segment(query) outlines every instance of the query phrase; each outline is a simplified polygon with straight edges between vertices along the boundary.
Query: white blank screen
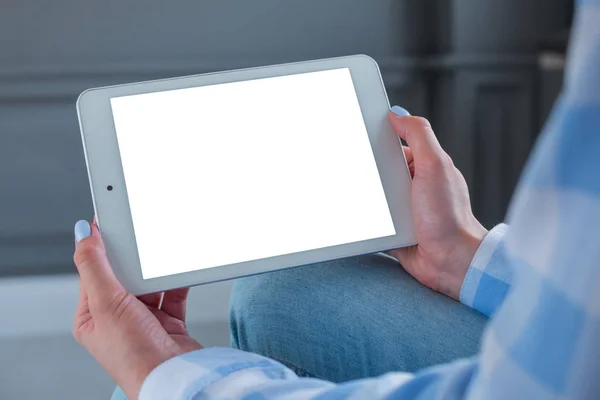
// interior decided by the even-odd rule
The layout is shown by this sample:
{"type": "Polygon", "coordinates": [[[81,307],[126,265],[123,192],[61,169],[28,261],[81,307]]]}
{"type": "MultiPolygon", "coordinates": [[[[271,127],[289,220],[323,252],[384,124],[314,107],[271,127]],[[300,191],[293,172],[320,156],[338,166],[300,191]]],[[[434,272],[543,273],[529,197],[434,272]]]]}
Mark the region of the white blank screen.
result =
{"type": "Polygon", "coordinates": [[[349,69],[339,69],[311,73],[113,98],[111,103],[140,260],[144,279],[152,278],[395,235],[395,231],[349,69]]]}

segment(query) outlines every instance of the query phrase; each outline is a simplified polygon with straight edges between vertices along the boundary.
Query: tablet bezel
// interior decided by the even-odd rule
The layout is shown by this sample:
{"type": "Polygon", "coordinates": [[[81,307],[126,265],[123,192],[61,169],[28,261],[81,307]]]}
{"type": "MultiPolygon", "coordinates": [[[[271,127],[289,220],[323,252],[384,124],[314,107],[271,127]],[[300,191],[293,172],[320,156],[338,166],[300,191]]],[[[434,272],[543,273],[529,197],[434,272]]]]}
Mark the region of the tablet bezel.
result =
{"type": "Polygon", "coordinates": [[[400,141],[388,122],[389,103],[378,65],[372,58],[362,55],[337,58],[167,79],[90,89],[83,92],[77,100],[77,108],[94,209],[106,248],[108,257],[116,276],[128,291],[136,295],[214,282],[282,269],[413,245],[416,241],[411,210],[411,179],[400,141]],[[110,98],[288,75],[337,69],[348,68],[351,74],[397,235],[291,254],[149,279],[143,279],[110,102],[110,98]]]}

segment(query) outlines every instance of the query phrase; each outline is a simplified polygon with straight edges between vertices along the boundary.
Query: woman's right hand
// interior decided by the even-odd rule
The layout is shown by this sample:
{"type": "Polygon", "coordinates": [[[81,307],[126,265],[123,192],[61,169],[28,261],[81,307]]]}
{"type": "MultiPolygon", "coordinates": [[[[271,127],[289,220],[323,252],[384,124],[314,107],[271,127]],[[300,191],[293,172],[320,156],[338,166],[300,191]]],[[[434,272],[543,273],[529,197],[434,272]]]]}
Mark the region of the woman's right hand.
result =
{"type": "Polygon", "coordinates": [[[80,294],[73,325],[73,333],[76,339],[100,364],[109,373],[130,399],[137,399],[142,384],[149,373],[157,366],[173,357],[203,348],[198,342],[189,336],[185,323],[186,305],[188,289],[177,289],[161,293],[148,294],[138,297],[129,294],[117,279],[109,263],[100,233],[95,223],[80,221],[75,226],[76,249],[74,259],[80,278],[80,294]]]}
{"type": "Polygon", "coordinates": [[[394,250],[389,253],[399,260],[405,270],[425,286],[458,300],[466,273],[479,246],[487,234],[487,230],[477,221],[472,212],[467,185],[463,176],[453,163],[451,158],[441,147],[428,121],[423,118],[410,116],[406,110],[396,106],[390,116],[391,122],[398,135],[409,144],[404,150],[413,180],[412,191],[412,208],[418,245],[394,250]]]}

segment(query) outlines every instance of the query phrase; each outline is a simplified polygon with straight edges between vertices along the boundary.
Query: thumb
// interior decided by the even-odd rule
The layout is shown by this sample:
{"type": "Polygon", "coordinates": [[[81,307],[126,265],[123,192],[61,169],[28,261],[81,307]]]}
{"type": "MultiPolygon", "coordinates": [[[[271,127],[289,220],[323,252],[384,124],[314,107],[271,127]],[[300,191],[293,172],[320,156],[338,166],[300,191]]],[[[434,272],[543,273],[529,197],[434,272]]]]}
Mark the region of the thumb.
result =
{"type": "Polygon", "coordinates": [[[407,111],[400,107],[394,106],[389,116],[392,126],[401,138],[405,140],[412,151],[415,162],[417,165],[438,160],[443,158],[444,152],[439,143],[433,131],[429,122],[424,118],[410,116],[407,111]]]}
{"type": "Polygon", "coordinates": [[[115,276],[109,263],[106,254],[105,248],[98,229],[96,225],[80,219],[75,225],[74,230],[76,242],[76,248],[74,256],[74,261],[78,270],[81,280],[81,284],[87,294],[91,306],[98,305],[108,302],[116,296],[126,291],[124,289],[115,276]]]}

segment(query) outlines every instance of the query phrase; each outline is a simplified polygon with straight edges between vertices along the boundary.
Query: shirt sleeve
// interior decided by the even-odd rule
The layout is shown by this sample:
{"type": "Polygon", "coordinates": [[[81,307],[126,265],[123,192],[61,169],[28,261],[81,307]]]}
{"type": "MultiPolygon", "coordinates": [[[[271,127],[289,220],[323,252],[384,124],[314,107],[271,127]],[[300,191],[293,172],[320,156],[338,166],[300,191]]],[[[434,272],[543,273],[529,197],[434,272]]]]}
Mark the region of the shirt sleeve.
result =
{"type": "Polygon", "coordinates": [[[490,231],[481,244],[474,257],[464,280],[460,295],[460,302],[488,316],[493,315],[497,308],[501,305],[510,289],[513,281],[513,271],[506,253],[504,239],[509,226],[501,223],[490,231]]]}
{"type": "Polygon", "coordinates": [[[416,377],[408,373],[390,373],[378,378],[360,380],[341,384],[337,384],[317,379],[299,378],[290,370],[278,362],[258,355],[227,348],[212,348],[195,351],[169,360],[152,371],[145,381],[139,395],[139,400],[170,400],[174,399],[189,400],[200,398],[208,400],[237,399],[275,400],[302,399],[336,400],[349,399],[411,399],[431,397],[419,397],[424,388],[428,392],[437,391],[444,398],[456,398],[463,393],[476,365],[475,360],[464,360],[449,366],[443,366],[425,371],[416,377]]]}
{"type": "Polygon", "coordinates": [[[350,399],[422,400],[441,399],[455,400],[472,399],[600,399],[600,393],[600,271],[600,178],[600,42],[600,0],[577,1],[578,6],[564,92],[528,165],[509,213],[510,231],[499,241],[503,226],[493,230],[473,262],[461,296],[464,302],[493,316],[486,328],[480,353],[473,358],[431,368],[414,374],[390,373],[380,377],[337,384],[316,379],[300,378],[277,361],[232,349],[204,349],[168,360],[153,370],[143,383],[139,398],[143,400],[181,399],[229,400],[350,399]],[[512,271],[504,267],[509,264],[514,268],[515,280],[510,284],[512,271]]]}

